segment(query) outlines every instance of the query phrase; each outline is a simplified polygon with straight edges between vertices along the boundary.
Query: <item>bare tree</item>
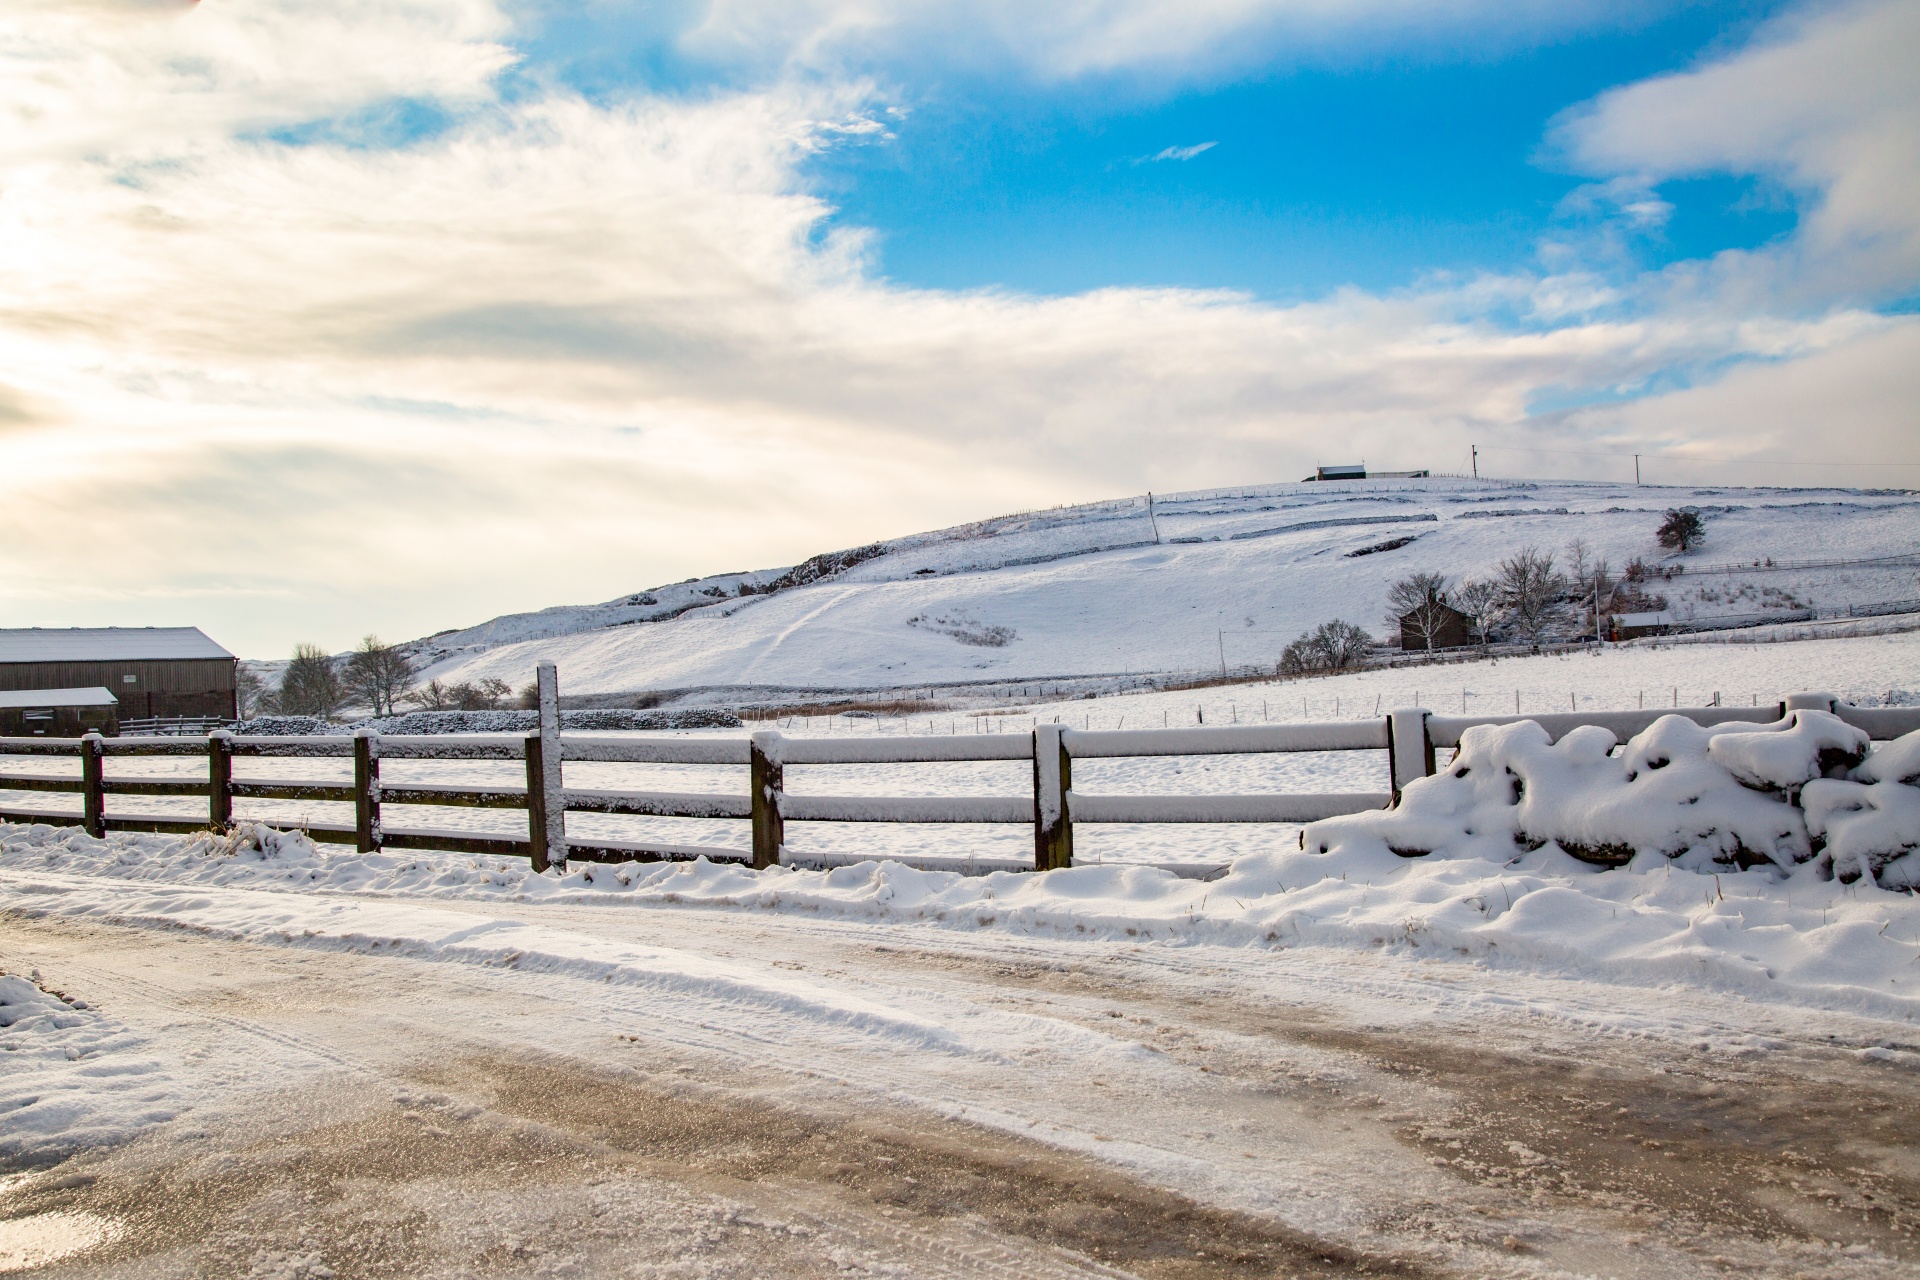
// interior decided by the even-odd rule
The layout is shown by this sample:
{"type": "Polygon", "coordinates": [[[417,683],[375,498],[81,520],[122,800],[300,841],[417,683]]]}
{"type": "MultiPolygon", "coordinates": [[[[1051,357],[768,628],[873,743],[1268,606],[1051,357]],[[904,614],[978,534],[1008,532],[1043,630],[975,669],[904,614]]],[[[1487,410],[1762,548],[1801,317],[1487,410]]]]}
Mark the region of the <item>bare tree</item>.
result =
{"type": "Polygon", "coordinates": [[[1593,553],[1591,546],[1583,538],[1576,536],[1568,541],[1563,549],[1566,560],[1568,577],[1575,583],[1588,583],[1593,553]]]}
{"type": "Polygon", "coordinates": [[[405,653],[380,641],[376,635],[368,634],[351,656],[347,664],[346,683],[351,692],[367,700],[376,716],[393,715],[397,700],[411,684],[414,673],[413,664],[405,653]]]}
{"type": "Polygon", "coordinates": [[[434,679],[405,695],[404,700],[425,710],[499,710],[504,700],[513,694],[512,688],[505,680],[489,677],[476,682],[462,682],[449,685],[434,679]]]}
{"type": "Polygon", "coordinates": [[[495,677],[488,677],[474,683],[454,686],[460,697],[461,710],[499,710],[505,699],[513,694],[512,687],[505,681],[495,677]]]}
{"type": "Polygon", "coordinates": [[[1569,585],[1566,577],[1556,569],[1552,554],[1528,546],[1512,557],[1501,561],[1497,577],[1500,608],[1505,619],[1532,645],[1537,647],[1543,632],[1565,620],[1567,613],[1565,599],[1569,585]]]}
{"type": "Polygon", "coordinates": [[[278,712],[287,715],[303,715],[325,718],[332,716],[346,702],[348,695],[330,656],[318,646],[303,643],[296,646],[274,699],[278,712]]]}
{"type": "Polygon", "coordinates": [[[1436,637],[1444,631],[1455,611],[1449,604],[1447,597],[1448,578],[1440,573],[1416,571],[1389,587],[1387,623],[1392,630],[1417,637],[1425,651],[1431,653],[1436,637]]]}
{"type": "Polygon", "coordinates": [[[241,720],[251,719],[262,711],[269,694],[268,687],[257,672],[243,662],[239,667],[236,676],[236,715],[241,720]]]}
{"type": "Polygon", "coordinates": [[[1343,671],[1362,665],[1373,639],[1364,629],[1352,624],[1336,619],[1322,624],[1311,633],[1305,633],[1284,648],[1278,674],[1292,676],[1343,671]]]}
{"type": "Polygon", "coordinates": [[[423,710],[435,711],[455,709],[459,703],[457,686],[447,686],[435,678],[403,695],[401,700],[423,710]]]}
{"type": "Polygon", "coordinates": [[[1452,594],[1452,605],[1471,620],[1483,646],[1487,643],[1490,627],[1499,606],[1500,586],[1496,579],[1480,579],[1463,582],[1452,594]]]}

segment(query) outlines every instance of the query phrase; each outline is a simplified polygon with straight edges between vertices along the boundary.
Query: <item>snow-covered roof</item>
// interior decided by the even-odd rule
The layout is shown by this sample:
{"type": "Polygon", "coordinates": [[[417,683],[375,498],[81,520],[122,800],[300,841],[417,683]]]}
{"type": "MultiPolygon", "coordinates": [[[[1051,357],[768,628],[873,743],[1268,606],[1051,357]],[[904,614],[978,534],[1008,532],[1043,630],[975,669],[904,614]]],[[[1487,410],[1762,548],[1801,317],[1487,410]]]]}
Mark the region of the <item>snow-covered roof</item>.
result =
{"type": "Polygon", "coordinates": [[[0,708],[45,708],[111,706],[117,704],[117,698],[103,686],[90,688],[46,689],[0,691],[0,708]]]}
{"type": "Polygon", "coordinates": [[[104,628],[26,628],[0,629],[0,663],[234,658],[231,654],[195,627],[157,627],[135,628],[108,627],[104,628]]]}

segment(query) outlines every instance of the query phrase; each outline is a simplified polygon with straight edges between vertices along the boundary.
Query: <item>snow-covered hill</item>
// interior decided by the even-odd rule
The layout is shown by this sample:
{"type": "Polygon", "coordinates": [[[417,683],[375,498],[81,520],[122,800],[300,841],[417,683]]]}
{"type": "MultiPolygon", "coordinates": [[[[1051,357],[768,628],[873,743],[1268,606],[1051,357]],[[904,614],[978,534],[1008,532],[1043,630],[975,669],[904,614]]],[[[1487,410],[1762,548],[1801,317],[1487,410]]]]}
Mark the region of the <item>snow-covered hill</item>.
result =
{"type": "Polygon", "coordinates": [[[1123,500],[1001,518],[815,558],[791,570],[733,573],[654,589],[603,604],[512,615],[417,642],[426,675],[457,681],[496,676],[520,687],[541,660],[554,660],[567,695],[704,691],[854,690],[1131,673],[1194,671],[1272,663],[1287,640],[1337,616],[1382,632],[1387,585],[1415,568],[1476,577],[1527,544],[1558,552],[1577,537],[1618,570],[1628,559],[1670,560],[1653,538],[1665,508],[1690,505],[1706,520],[1706,545],[1682,560],[1692,571],[1660,586],[1678,612],[1707,616],[1781,607],[1832,607],[1920,597],[1920,565],[1701,572],[1711,566],[1910,555],[1920,550],[1920,494],[1904,491],[1643,487],[1568,482],[1527,484],[1437,478],[1273,485],[1123,500]]]}

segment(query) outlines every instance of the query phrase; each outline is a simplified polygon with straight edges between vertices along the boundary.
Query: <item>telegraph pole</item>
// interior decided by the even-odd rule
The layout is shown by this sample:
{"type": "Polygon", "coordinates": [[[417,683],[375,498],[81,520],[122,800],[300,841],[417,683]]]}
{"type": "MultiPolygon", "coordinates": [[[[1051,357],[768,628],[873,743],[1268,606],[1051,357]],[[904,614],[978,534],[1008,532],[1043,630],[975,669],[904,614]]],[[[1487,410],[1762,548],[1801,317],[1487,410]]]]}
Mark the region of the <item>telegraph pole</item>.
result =
{"type": "Polygon", "coordinates": [[[1473,478],[1477,479],[1477,445],[1472,445],[1472,472],[1473,478]]]}
{"type": "Polygon", "coordinates": [[[1636,487],[1641,487],[1640,462],[1640,454],[1636,453],[1634,456],[1635,462],[1635,479],[1636,487]]]}

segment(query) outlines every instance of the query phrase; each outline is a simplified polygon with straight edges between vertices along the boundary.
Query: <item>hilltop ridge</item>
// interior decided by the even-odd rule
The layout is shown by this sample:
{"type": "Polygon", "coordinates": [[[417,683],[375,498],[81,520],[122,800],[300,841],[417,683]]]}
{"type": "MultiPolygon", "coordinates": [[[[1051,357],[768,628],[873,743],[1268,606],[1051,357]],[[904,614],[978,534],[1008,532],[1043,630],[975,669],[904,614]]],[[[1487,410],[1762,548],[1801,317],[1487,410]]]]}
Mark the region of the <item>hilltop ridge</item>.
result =
{"type": "Polygon", "coordinates": [[[1696,566],[1756,565],[1662,585],[1683,616],[1920,597],[1913,564],[1805,569],[1767,567],[1766,560],[1859,561],[1920,550],[1920,493],[1827,488],[1781,489],[1423,478],[1277,484],[1128,498],[1005,516],[816,556],[796,566],[712,575],[586,605],[512,614],[412,643],[424,677],[526,681],[539,660],[556,661],[567,693],[611,698],[650,691],[670,696],[839,691],[1236,668],[1269,663],[1297,633],[1336,616],[1381,631],[1387,585],[1413,569],[1479,576],[1523,545],[1559,552],[1576,537],[1617,570],[1633,557],[1696,566]],[[1662,513],[1674,505],[1697,508],[1707,524],[1706,545],[1688,557],[1671,557],[1653,539],[1662,513]]]}

